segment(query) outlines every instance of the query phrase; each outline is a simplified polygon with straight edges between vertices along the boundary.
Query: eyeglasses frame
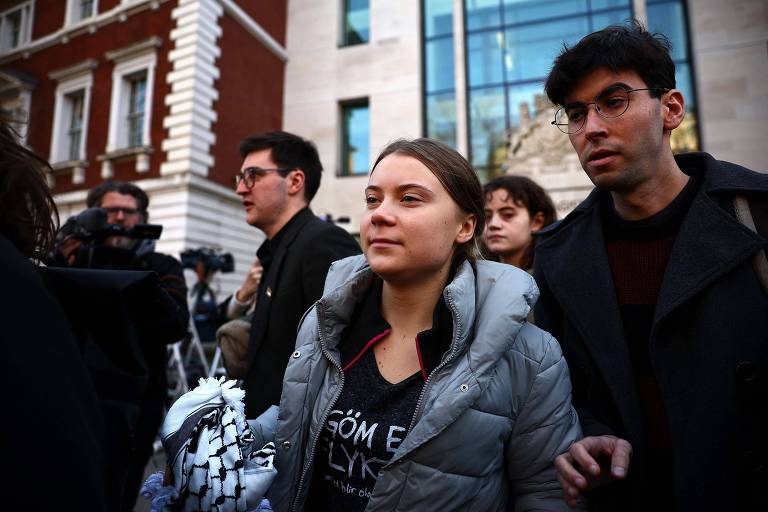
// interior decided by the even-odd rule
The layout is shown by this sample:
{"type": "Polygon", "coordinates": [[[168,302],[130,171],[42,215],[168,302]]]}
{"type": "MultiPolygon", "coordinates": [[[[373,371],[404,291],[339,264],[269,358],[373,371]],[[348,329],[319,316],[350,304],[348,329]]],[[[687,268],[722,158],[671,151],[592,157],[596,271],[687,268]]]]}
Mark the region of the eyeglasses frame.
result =
{"type": "Polygon", "coordinates": [[[235,181],[235,185],[237,188],[242,181],[246,188],[250,190],[256,183],[260,179],[270,172],[276,172],[280,174],[284,177],[291,171],[295,170],[295,168],[263,168],[252,166],[244,169],[234,176],[235,181]],[[246,173],[247,173],[254,177],[252,182],[249,186],[248,180],[246,177],[246,173]],[[255,178],[256,170],[263,173],[257,178],[255,178]]]}
{"type": "MultiPolygon", "coordinates": [[[[584,104],[585,109],[588,113],[588,108],[590,105],[594,105],[594,109],[598,115],[605,119],[614,119],[623,115],[629,108],[631,100],[629,94],[633,92],[642,91],[651,91],[658,90],[668,92],[673,89],[660,87],[625,89],[622,86],[617,88],[627,94],[627,102],[624,110],[619,114],[612,116],[608,116],[601,111],[597,103],[599,98],[612,88],[608,87],[599,94],[594,101],[584,104]]],[[[562,127],[567,127],[568,123],[557,123],[558,114],[565,110],[566,106],[562,106],[555,111],[555,119],[550,123],[557,127],[559,131],[568,135],[579,133],[584,127],[586,123],[587,115],[585,115],[584,119],[578,129],[572,131],[564,131],[562,127]]]]}

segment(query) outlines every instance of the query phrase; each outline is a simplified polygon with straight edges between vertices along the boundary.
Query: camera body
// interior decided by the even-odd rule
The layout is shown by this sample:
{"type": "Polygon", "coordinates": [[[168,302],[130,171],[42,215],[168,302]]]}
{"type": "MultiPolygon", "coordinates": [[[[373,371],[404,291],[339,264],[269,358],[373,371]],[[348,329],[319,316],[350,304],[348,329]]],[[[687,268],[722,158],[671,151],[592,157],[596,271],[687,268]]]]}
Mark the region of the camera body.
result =
{"type": "Polygon", "coordinates": [[[70,217],[57,234],[52,252],[49,256],[49,261],[56,266],[72,266],[81,268],[120,269],[132,269],[135,265],[135,258],[142,252],[146,252],[154,247],[154,241],[160,238],[163,226],[155,224],[136,224],[130,229],[107,223],[107,211],[102,208],[94,207],[87,209],[75,216],[70,217]],[[136,240],[137,242],[132,249],[122,249],[105,245],[104,241],[111,236],[118,236],[136,240]],[[73,239],[80,240],[74,262],[67,262],[61,250],[65,243],[73,239]]]}
{"type": "Polygon", "coordinates": [[[222,253],[218,250],[206,247],[201,247],[196,249],[189,249],[184,251],[180,254],[182,267],[196,270],[199,262],[203,265],[204,274],[207,275],[217,271],[224,273],[229,273],[234,271],[234,259],[231,253],[222,253]]]}

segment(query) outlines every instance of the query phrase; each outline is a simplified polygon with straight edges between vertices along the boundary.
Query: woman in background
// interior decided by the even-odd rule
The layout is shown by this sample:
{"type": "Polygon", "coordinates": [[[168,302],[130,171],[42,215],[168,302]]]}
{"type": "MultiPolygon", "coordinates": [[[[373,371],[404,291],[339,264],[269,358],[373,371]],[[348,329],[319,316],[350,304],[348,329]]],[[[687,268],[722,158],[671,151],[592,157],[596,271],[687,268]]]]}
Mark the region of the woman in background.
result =
{"type": "Polygon", "coordinates": [[[534,233],[554,222],[557,216],[552,200],[542,187],[527,177],[507,175],[493,179],[484,185],[486,226],[483,235],[483,241],[491,259],[513,265],[531,273],[533,265],[535,242],[534,233]]]}
{"type": "Polygon", "coordinates": [[[474,170],[461,155],[437,141],[419,139],[391,143],[376,159],[364,196],[366,208],[360,229],[364,254],[335,262],[329,271],[323,297],[310,309],[300,325],[296,346],[285,373],[276,436],[278,475],[268,494],[275,512],[312,510],[363,512],[402,510],[437,511],[570,510],[563,500],[552,461],[581,436],[577,416],[572,408],[568,371],[557,341],[525,320],[538,295],[532,277],[500,263],[477,260],[483,224],[483,192],[474,170]]]}

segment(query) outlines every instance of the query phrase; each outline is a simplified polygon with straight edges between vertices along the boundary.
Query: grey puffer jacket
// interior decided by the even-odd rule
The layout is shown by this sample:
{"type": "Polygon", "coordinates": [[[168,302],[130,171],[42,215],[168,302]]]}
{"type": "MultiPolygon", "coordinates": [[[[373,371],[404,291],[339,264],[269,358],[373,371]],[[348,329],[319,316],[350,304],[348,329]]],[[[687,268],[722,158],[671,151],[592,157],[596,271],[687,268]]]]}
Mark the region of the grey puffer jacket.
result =
{"type": "MultiPolygon", "coordinates": [[[[563,499],[552,461],[582,435],[577,416],[571,405],[571,390],[568,369],[556,339],[524,320],[539,295],[533,277],[511,266],[482,261],[473,266],[466,262],[442,293],[453,318],[453,338],[450,349],[426,381],[409,430],[391,461],[381,470],[366,511],[505,511],[509,500],[514,500],[514,510],[570,511],[563,499]]],[[[313,503],[306,503],[319,434],[344,384],[338,347],[340,335],[375,277],[362,255],[339,260],[330,268],[323,297],[310,309],[300,325],[295,349],[285,374],[276,435],[278,475],[268,495],[276,512],[313,510],[313,503]]]]}

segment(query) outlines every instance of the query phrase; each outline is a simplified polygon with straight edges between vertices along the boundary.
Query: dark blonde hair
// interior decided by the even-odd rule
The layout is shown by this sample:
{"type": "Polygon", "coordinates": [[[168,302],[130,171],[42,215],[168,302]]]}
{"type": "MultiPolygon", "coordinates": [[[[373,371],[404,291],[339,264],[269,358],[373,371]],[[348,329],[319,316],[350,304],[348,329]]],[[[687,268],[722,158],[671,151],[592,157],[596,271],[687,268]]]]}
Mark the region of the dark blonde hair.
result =
{"type": "Polygon", "coordinates": [[[481,184],[474,170],[464,157],[457,152],[441,142],[426,138],[413,139],[415,140],[400,139],[389,144],[378,156],[373,166],[372,172],[383,159],[392,154],[398,154],[414,158],[428,168],[435,176],[461,210],[465,213],[475,215],[476,223],[472,239],[455,247],[452,264],[453,273],[464,260],[474,262],[482,257],[481,250],[482,236],[484,225],[484,198],[481,184]]]}

